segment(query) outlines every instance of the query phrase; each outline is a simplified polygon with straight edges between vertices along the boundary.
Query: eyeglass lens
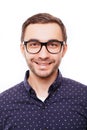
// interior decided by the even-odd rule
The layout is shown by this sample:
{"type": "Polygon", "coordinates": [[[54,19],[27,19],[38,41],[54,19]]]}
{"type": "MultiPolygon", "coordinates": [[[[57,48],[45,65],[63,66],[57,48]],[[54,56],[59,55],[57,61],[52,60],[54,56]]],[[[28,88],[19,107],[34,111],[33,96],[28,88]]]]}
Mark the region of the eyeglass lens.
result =
{"type": "Polygon", "coordinates": [[[62,47],[63,43],[62,41],[54,40],[49,40],[48,42],[44,42],[44,43],[37,40],[28,40],[30,41],[25,41],[24,43],[26,47],[27,52],[29,53],[36,54],[34,53],[39,53],[41,50],[43,46],[45,46],[48,52],[53,54],[58,53],[60,52],[62,47]]]}

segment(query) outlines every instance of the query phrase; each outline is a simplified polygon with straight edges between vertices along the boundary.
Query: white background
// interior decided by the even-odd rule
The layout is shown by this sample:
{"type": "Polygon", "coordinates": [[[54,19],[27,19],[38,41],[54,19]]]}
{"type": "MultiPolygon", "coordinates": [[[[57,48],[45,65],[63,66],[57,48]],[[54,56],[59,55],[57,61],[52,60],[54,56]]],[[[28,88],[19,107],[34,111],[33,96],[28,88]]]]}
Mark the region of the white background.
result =
{"type": "Polygon", "coordinates": [[[22,81],[24,78],[25,71],[28,69],[25,61],[20,51],[20,44],[21,26],[24,21],[29,17],[34,14],[44,12],[50,13],[62,19],[67,29],[68,36],[68,40],[67,42],[68,46],[68,50],[61,64],[60,69],[63,75],[70,78],[74,79],[85,84],[87,84],[87,4],[86,0],[0,0],[0,92],[1,92],[9,88],[22,81]]]}

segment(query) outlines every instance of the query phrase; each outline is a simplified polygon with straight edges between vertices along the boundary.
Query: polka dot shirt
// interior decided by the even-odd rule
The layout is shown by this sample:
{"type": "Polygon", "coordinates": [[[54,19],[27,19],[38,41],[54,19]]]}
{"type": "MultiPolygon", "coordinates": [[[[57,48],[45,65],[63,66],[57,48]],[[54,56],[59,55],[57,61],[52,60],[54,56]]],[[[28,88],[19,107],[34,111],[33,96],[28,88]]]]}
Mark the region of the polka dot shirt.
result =
{"type": "Polygon", "coordinates": [[[49,95],[45,100],[43,103],[40,99],[38,99],[34,91],[30,86],[27,81],[27,79],[29,76],[29,71],[27,71],[25,77],[24,81],[20,83],[0,94],[0,130],[87,130],[87,86],[84,85],[80,83],[67,78],[62,77],[61,73],[60,72],[55,81],[49,88],[49,95]]]}

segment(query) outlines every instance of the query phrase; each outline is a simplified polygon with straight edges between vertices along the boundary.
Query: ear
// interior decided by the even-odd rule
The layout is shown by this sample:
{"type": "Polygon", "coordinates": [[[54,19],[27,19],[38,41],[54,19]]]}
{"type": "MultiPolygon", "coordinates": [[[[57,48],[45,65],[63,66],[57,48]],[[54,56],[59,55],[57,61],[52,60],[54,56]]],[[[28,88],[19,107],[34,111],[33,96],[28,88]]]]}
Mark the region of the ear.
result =
{"type": "Polygon", "coordinates": [[[23,42],[22,44],[21,42],[20,47],[21,52],[23,55],[24,57],[25,50],[23,42]]]}
{"type": "Polygon", "coordinates": [[[65,54],[67,50],[67,46],[66,42],[63,46],[62,58],[63,57],[64,57],[65,54]]]}

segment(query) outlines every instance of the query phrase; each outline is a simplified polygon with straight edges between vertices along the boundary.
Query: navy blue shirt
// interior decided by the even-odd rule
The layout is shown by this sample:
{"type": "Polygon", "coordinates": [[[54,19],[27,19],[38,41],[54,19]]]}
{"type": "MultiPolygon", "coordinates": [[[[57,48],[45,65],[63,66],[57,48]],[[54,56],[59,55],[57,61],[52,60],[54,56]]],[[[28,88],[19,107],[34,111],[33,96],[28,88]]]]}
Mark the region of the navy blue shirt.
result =
{"type": "Polygon", "coordinates": [[[60,71],[56,79],[53,84],[49,87],[49,95],[43,103],[40,99],[38,99],[34,91],[30,86],[27,81],[27,79],[29,76],[29,71],[27,71],[25,77],[24,81],[20,83],[0,94],[0,130],[87,130],[87,86],[84,85],[80,83],[70,79],[62,77],[60,71]]]}

